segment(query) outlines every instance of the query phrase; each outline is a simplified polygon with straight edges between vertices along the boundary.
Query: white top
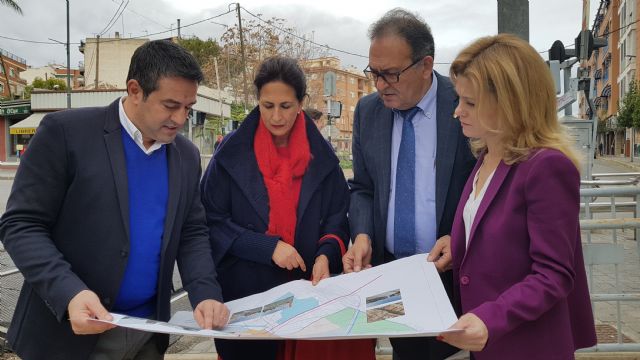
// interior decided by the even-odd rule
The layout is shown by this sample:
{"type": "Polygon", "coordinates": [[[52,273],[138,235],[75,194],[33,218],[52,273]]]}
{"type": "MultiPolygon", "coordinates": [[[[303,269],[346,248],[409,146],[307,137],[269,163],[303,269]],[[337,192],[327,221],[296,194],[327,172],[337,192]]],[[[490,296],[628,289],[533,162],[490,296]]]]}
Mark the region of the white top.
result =
{"type": "Polygon", "coordinates": [[[466,245],[468,246],[470,234],[471,229],[475,219],[476,214],[484,196],[490,182],[495,172],[495,168],[489,175],[486,180],[477,196],[475,196],[478,177],[480,171],[476,172],[474,177],[472,190],[466,203],[463,210],[463,217],[465,228],[465,233],[466,245]]]}
{"type": "Polygon", "coordinates": [[[156,141],[147,149],[144,145],[142,135],[140,131],[133,123],[128,117],[124,110],[123,104],[125,96],[123,96],[119,102],[119,114],[120,122],[122,126],[129,135],[145,154],[148,155],[161,148],[164,143],[156,141]]]}

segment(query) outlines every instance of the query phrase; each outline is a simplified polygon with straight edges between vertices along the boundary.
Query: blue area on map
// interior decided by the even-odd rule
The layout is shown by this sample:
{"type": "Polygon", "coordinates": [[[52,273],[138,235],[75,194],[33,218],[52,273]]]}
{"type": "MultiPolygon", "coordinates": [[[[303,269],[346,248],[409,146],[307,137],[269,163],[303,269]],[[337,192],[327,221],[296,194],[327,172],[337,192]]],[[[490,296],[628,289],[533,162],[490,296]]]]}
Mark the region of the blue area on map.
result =
{"type": "MultiPolygon", "coordinates": [[[[280,324],[304,312],[311,310],[319,305],[318,300],[314,298],[309,298],[299,299],[294,297],[294,299],[291,307],[282,310],[282,317],[278,321],[279,325],[280,324]]],[[[289,293],[282,297],[285,298],[293,295],[289,293]]]]}

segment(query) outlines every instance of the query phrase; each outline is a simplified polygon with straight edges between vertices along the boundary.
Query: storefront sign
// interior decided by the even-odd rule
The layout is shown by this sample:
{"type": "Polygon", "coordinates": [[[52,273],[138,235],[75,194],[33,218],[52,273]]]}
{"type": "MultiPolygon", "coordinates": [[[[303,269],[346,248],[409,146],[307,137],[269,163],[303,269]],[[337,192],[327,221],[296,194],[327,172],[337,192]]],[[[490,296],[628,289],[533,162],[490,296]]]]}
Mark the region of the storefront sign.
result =
{"type": "Polygon", "coordinates": [[[23,106],[2,107],[0,107],[0,116],[5,116],[18,115],[29,114],[30,112],[30,105],[21,105],[23,106]]]}
{"type": "Polygon", "coordinates": [[[10,134],[13,135],[30,135],[35,134],[36,130],[36,128],[10,128],[10,134]]]}

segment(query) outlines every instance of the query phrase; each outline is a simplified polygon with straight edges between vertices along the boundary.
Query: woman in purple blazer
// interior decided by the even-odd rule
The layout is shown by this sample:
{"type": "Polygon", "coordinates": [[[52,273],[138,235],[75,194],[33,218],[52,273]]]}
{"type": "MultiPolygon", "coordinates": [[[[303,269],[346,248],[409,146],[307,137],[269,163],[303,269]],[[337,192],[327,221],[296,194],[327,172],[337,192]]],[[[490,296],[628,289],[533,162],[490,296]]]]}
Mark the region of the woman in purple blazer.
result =
{"type": "Polygon", "coordinates": [[[471,139],[472,150],[480,157],[463,191],[451,232],[452,264],[458,304],[464,315],[452,327],[463,331],[440,334],[438,339],[463,349],[471,350],[474,359],[573,359],[576,349],[595,345],[596,337],[582,253],[579,224],[579,163],[568,138],[557,119],[555,92],[551,75],[542,58],[529,44],[512,35],[501,34],[477,40],[461,52],[451,66],[451,75],[460,98],[455,114],[460,120],[465,135],[471,139]]]}

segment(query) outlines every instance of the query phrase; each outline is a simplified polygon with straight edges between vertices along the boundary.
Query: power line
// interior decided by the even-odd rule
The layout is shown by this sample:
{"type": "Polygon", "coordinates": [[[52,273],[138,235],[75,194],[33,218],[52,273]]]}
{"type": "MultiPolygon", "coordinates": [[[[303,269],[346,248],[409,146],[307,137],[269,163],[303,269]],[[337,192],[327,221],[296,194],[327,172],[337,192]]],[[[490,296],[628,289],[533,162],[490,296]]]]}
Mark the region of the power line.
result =
{"type": "Polygon", "coordinates": [[[127,7],[129,3],[129,0],[126,0],[126,2],[123,1],[124,5],[122,9],[115,19],[113,21],[101,34],[102,35],[110,30],[122,16],[124,11],[127,7]]]}
{"type": "Polygon", "coordinates": [[[54,42],[39,41],[33,40],[20,39],[4,36],[0,35],[0,38],[21,42],[31,43],[42,44],[55,45],[59,45],[58,43],[54,42]]]}
{"type": "MultiPolygon", "coordinates": [[[[331,47],[328,45],[323,45],[315,42],[311,40],[306,39],[285,29],[283,29],[275,25],[264,20],[260,17],[252,13],[245,8],[241,7],[243,10],[253,17],[259,20],[265,24],[269,26],[299,39],[303,41],[307,41],[317,46],[331,50],[337,52],[355,56],[368,59],[368,56],[357,54],[342,50],[331,47]]],[[[451,65],[451,62],[434,62],[435,65],[451,65]]],[[[549,51],[547,50],[543,51],[538,52],[540,53],[545,53],[549,51]]]]}
{"type": "MultiPolygon", "coordinates": [[[[128,6],[126,10],[145,19],[154,23],[166,29],[170,30],[170,27],[165,26],[167,25],[162,24],[157,21],[146,16],[137,12],[130,7],[129,8],[128,6]]],[[[112,2],[117,3],[117,1],[116,0],[112,0],[112,2]]]]}
{"type": "Polygon", "coordinates": [[[329,50],[354,56],[368,59],[368,56],[366,56],[334,48],[326,44],[320,44],[314,41],[306,39],[285,29],[279,27],[262,19],[262,18],[252,13],[244,7],[240,8],[253,17],[257,19],[263,23],[269,26],[285,33],[298,39],[315,45],[329,50]]]}
{"type": "MultiPolygon", "coordinates": [[[[21,39],[4,36],[0,35],[0,38],[21,42],[43,44],[55,45],[59,45],[61,42],[50,42],[31,40],[21,39]]],[[[228,14],[236,10],[229,10],[229,11],[201,20],[197,21],[193,23],[181,26],[183,28],[190,27],[228,14]]],[[[143,35],[139,35],[128,38],[130,39],[136,39],[149,37],[151,36],[165,34],[173,31],[173,29],[166,30],[153,33],[148,33],[143,35]]],[[[101,39],[100,43],[102,44],[105,43],[119,41],[122,39],[101,39]]],[[[70,45],[80,45],[80,42],[73,42],[75,43],[70,43],[70,45]]]]}
{"type": "Polygon", "coordinates": [[[102,31],[99,32],[100,37],[101,36],[108,31],[108,29],[118,14],[120,10],[124,4],[125,3],[124,0],[122,0],[119,5],[115,12],[112,16],[111,18],[105,26],[102,31]]]}

